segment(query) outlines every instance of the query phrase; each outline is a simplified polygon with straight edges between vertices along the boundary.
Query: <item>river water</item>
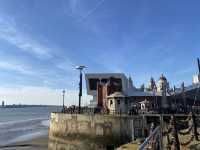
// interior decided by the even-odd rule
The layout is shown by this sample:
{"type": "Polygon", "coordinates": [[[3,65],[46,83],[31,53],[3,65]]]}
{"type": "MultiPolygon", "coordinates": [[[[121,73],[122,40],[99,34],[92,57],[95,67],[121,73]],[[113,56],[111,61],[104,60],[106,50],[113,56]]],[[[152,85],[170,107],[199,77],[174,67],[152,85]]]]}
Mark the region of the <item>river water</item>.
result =
{"type": "Polygon", "coordinates": [[[47,136],[48,134],[48,130],[50,117],[50,113],[53,112],[59,111],[62,109],[59,107],[55,107],[51,106],[53,107],[36,107],[16,108],[0,108],[0,146],[11,144],[17,142],[19,142],[33,139],[34,138],[42,136],[47,136]]]}

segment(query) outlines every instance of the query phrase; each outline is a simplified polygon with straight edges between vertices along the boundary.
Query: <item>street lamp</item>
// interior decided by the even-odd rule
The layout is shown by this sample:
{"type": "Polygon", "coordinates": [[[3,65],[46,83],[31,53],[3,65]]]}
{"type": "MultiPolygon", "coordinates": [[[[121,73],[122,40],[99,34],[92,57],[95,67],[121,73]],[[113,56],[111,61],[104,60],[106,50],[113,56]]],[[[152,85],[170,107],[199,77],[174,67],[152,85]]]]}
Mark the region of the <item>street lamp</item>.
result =
{"type": "Polygon", "coordinates": [[[76,69],[80,71],[80,76],[79,89],[79,104],[78,111],[80,115],[81,109],[81,103],[82,89],[82,71],[85,67],[86,69],[86,66],[80,65],[81,66],[76,66],[76,69]]]}
{"type": "Polygon", "coordinates": [[[198,73],[200,74],[200,62],[199,58],[197,58],[198,70],[199,72],[198,73]]]}
{"type": "Polygon", "coordinates": [[[64,114],[65,108],[64,104],[65,94],[65,90],[62,91],[63,97],[63,107],[62,111],[64,114]]]}

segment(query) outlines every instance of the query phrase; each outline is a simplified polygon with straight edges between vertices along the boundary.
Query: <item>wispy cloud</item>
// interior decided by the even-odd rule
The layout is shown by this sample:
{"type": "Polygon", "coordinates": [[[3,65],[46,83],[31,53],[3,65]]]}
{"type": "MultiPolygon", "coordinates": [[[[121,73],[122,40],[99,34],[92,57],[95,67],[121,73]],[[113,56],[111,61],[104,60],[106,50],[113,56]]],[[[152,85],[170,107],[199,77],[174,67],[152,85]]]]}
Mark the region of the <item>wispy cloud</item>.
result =
{"type": "Polygon", "coordinates": [[[62,70],[67,72],[71,72],[75,67],[76,66],[72,61],[68,60],[67,62],[67,60],[56,64],[56,67],[62,70]]]}
{"type": "Polygon", "coordinates": [[[14,63],[7,62],[1,61],[0,62],[0,69],[11,71],[15,71],[22,74],[29,75],[33,75],[36,73],[34,72],[33,72],[31,68],[25,65],[14,63]]]}
{"type": "MultiPolygon", "coordinates": [[[[72,14],[73,15],[77,16],[79,17],[78,22],[82,22],[83,21],[93,14],[105,1],[106,0],[98,0],[98,1],[92,8],[88,9],[84,8],[83,1],[79,0],[69,0],[68,3],[70,7],[72,14]]],[[[85,4],[85,1],[84,2],[85,4]]]]}
{"type": "Polygon", "coordinates": [[[86,19],[91,15],[97,10],[99,6],[103,4],[105,0],[100,0],[92,9],[88,10],[86,14],[82,17],[80,21],[82,21],[86,19]]]}
{"type": "MultiPolygon", "coordinates": [[[[62,57],[62,56],[53,55],[55,52],[52,51],[55,49],[48,45],[44,45],[39,42],[34,38],[19,30],[14,19],[9,17],[7,17],[0,15],[0,39],[2,39],[6,41],[10,44],[15,45],[18,49],[16,50],[24,52],[33,56],[36,58],[48,60],[48,62],[51,57],[53,59],[59,57],[60,62],[53,61],[55,62],[50,65],[52,65],[50,70],[48,66],[47,68],[43,68],[40,66],[35,65],[33,61],[18,60],[18,58],[14,57],[12,59],[5,55],[6,59],[7,60],[1,58],[0,65],[0,70],[5,71],[5,70],[11,72],[21,74],[25,76],[29,76],[28,78],[31,82],[33,78],[37,77],[38,84],[41,85],[41,84],[46,85],[52,87],[56,86],[57,84],[61,84],[68,85],[70,76],[71,77],[73,77],[73,69],[74,65],[71,60],[66,61],[62,57]],[[66,81],[66,79],[63,74],[67,74],[69,77],[66,81]],[[62,74],[60,74],[56,71],[61,70],[62,70],[62,74]]],[[[71,85],[74,81],[74,79],[70,81],[71,85]]],[[[30,83],[31,86],[34,83],[30,83]]],[[[12,83],[13,85],[16,83],[12,83]]]]}
{"type": "MultiPolygon", "coordinates": [[[[78,79],[78,72],[74,70],[73,72],[73,67],[69,67],[69,65],[65,64],[67,65],[60,66],[61,68],[57,68],[59,67],[57,66],[52,65],[52,69],[45,68],[41,69],[43,68],[34,67],[29,64],[26,64],[22,62],[16,60],[14,61],[8,60],[6,61],[0,61],[0,71],[3,72],[7,71],[8,72],[11,74],[13,74],[13,78],[17,77],[16,78],[16,80],[18,80],[18,76],[26,77],[26,81],[24,81],[30,85],[30,86],[33,85],[49,87],[56,88],[62,87],[63,88],[74,89],[77,87],[78,79]],[[59,71],[58,69],[59,69],[61,70],[59,71]],[[33,82],[34,80],[34,84],[33,82]]],[[[20,85],[15,83],[5,83],[5,85],[15,86],[17,87],[22,85],[25,83],[20,81],[21,84],[20,85]]]]}
{"type": "Polygon", "coordinates": [[[6,41],[11,44],[16,46],[20,50],[24,52],[29,53],[37,57],[47,59],[52,57],[51,53],[51,49],[44,45],[39,42],[31,37],[31,36],[26,34],[19,30],[16,24],[14,19],[6,16],[0,16],[0,38],[6,41]]]}

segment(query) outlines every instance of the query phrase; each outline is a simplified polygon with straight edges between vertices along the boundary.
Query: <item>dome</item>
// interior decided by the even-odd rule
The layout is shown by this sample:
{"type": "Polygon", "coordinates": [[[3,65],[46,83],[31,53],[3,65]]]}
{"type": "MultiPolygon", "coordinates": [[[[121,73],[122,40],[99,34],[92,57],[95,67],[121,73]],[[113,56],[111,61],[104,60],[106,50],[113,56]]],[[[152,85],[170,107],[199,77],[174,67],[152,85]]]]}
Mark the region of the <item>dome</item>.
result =
{"type": "Polygon", "coordinates": [[[159,79],[158,83],[157,84],[158,90],[157,88],[158,92],[166,90],[168,87],[169,89],[169,83],[167,82],[167,78],[162,74],[160,78],[159,79]]]}
{"type": "Polygon", "coordinates": [[[160,80],[162,80],[167,81],[166,77],[162,74],[160,78],[160,80]]]}

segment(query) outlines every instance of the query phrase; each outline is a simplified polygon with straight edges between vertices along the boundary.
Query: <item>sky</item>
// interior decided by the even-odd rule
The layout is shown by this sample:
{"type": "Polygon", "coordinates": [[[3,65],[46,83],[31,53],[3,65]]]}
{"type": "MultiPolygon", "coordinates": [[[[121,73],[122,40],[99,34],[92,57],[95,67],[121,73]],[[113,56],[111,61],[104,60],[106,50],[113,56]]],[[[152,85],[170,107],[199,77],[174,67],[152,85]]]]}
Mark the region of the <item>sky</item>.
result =
{"type": "MultiPolygon", "coordinates": [[[[171,85],[179,86],[183,81],[188,85],[192,83],[192,76],[197,73],[196,57],[200,57],[200,17],[199,1],[173,0],[174,1],[146,0],[59,0],[54,1],[46,0],[0,0],[0,7],[0,101],[5,100],[7,104],[39,104],[60,105],[62,102],[62,90],[66,89],[66,105],[78,104],[78,91],[79,73],[73,68],[77,65],[85,65],[88,67],[84,72],[121,72],[132,77],[134,85],[138,87],[142,84],[146,84],[152,76],[156,81],[162,73],[166,76],[171,85]]],[[[87,104],[91,97],[87,96],[84,83],[84,93],[82,105],[87,104]]]]}

